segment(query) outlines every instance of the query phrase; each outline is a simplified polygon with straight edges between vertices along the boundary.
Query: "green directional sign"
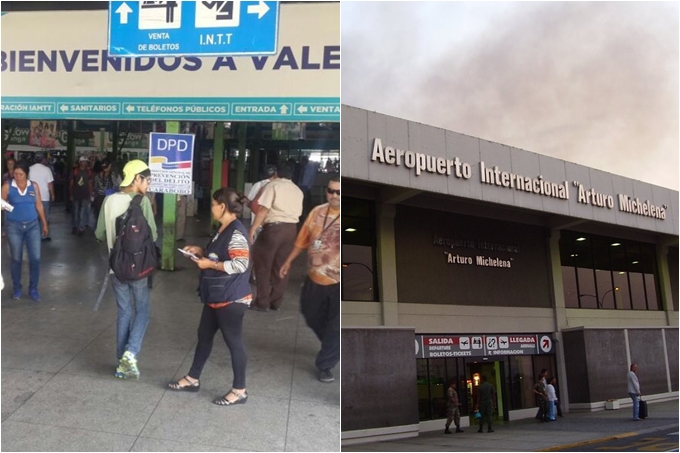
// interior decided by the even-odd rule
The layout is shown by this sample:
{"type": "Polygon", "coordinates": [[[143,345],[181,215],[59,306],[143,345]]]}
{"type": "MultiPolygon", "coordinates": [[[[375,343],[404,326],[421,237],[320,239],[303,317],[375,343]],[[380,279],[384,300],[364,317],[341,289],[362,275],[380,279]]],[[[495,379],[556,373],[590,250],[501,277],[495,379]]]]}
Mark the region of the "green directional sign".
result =
{"type": "Polygon", "coordinates": [[[336,103],[313,103],[296,103],[294,109],[297,115],[321,116],[325,116],[332,117],[340,115],[340,106],[336,103]]]}
{"type": "Polygon", "coordinates": [[[7,101],[3,97],[1,108],[2,115],[6,117],[32,117],[32,115],[42,115],[47,114],[52,116],[55,112],[55,102],[25,101],[7,101]]]}
{"type": "Polygon", "coordinates": [[[277,103],[273,102],[269,103],[264,103],[259,102],[255,103],[232,103],[234,115],[251,115],[255,116],[268,115],[292,116],[292,103],[277,103]]]}
{"type": "Polygon", "coordinates": [[[1,105],[3,118],[44,119],[56,120],[63,119],[151,120],[202,121],[241,121],[304,122],[308,121],[340,122],[340,98],[141,98],[65,98],[47,97],[43,98],[25,97],[3,97],[1,105]]]}
{"type": "Polygon", "coordinates": [[[79,114],[81,113],[91,115],[103,115],[105,116],[113,114],[120,114],[120,103],[81,102],[66,102],[57,104],[57,111],[66,114],[79,114]]]}
{"type": "Polygon", "coordinates": [[[204,116],[213,117],[217,115],[228,115],[230,112],[230,104],[226,103],[212,102],[205,103],[193,102],[133,102],[129,103],[123,103],[123,109],[126,116],[137,116],[148,117],[149,115],[161,118],[169,117],[176,118],[182,115],[193,118],[204,116]]]}

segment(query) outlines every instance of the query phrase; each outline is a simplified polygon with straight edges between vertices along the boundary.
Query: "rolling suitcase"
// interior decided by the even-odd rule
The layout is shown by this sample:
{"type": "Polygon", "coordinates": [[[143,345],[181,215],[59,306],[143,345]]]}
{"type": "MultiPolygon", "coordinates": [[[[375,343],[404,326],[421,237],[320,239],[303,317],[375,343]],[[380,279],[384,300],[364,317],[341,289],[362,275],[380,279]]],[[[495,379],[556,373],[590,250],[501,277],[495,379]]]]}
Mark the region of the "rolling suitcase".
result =
{"type": "Polygon", "coordinates": [[[646,401],[640,400],[639,403],[639,419],[643,419],[647,418],[648,414],[648,410],[647,403],[646,401]]]}

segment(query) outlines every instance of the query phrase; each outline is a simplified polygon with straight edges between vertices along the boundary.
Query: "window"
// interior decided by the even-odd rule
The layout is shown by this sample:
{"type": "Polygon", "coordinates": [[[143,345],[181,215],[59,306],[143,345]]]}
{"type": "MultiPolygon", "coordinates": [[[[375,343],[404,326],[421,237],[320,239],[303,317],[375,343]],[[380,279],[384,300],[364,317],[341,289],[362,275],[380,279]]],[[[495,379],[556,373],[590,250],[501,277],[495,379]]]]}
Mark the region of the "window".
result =
{"type": "Polygon", "coordinates": [[[342,245],[341,255],[342,259],[342,273],[341,278],[342,300],[353,301],[378,301],[377,280],[375,269],[375,209],[374,202],[360,199],[345,197],[342,201],[341,211],[342,245]]]}
{"type": "Polygon", "coordinates": [[[461,416],[469,416],[469,404],[466,392],[466,381],[464,373],[465,367],[465,360],[461,358],[443,358],[441,359],[416,359],[417,373],[417,390],[419,409],[419,417],[420,421],[446,418],[447,396],[447,390],[452,380],[457,381],[457,390],[461,407],[461,416]]]}
{"type": "Polygon", "coordinates": [[[576,280],[576,268],[571,266],[563,266],[562,267],[563,289],[564,287],[565,306],[568,308],[579,308],[578,288],[576,280]]]}
{"type": "Polygon", "coordinates": [[[510,385],[511,409],[530,408],[536,406],[536,399],[533,390],[536,378],[533,372],[533,363],[532,356],[528,355],[524,356],[512,356],[508,358],[510,372],[510,385]]]}
{"type": "Polygon", "coordinates": [[[596,285],[596,301],[598,304],[598,308],[615,308],[615,298],[613,294],[615,286],[614,287],[611,270],[611,263],[609,249],[609,242],[603,238],[593,237],[594,260],[596,285]]]}
{"type": "Polygon", "coordinates": [[[566,308],[660,310],[658,298],[658,281],[656,267],[655,249],[654,245],[568,231],[563,231],[560,240],[560,249],[565,302],[566,308]]]}

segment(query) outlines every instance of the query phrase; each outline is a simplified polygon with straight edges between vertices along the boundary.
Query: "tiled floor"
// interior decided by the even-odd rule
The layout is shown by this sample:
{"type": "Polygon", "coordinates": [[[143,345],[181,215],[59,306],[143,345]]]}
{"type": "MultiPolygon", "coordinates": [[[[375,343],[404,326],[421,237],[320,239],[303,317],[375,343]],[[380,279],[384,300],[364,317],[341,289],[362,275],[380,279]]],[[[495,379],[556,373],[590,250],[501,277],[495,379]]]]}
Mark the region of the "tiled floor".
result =
{"type": "MultiPolygon", "coordinates": [[[[216,407],[210,401],[228,391],[232,379],[229,352],[219,334],[201,379],[201,390],[197,393],[178,393],[166,389],[167,382],[185,375],[192,361],[201,306],[196,297],[197,271],[193,265],[177,253],[175,272],[157,272],[152,293],[151,320],[139,358],[140,381],[121,381],[114,379],[116,304],[110,286],[97,310],[96,303],[107,269],[105,246],[96,242],[91,232],[82,237],[72,236],[64,208],[57,206],[52,213],[52,242],[43,242],[40,289],[42,301],[12,300],[8,248],[4,237],[2,241],[2,271],[7,287],[2,292],[2,451],[340,451],[340,381],[325,385],[315,379],[314,359],[320,344],[299,313],[299,293],[304,273],[305,258],[297,258],[282,311],[262,313],[248,310],[244,323],[244,335],[248,356],[248,404],[232,407],[216,407]]],[[[188,218],[188,243],[204,244],[208,239],[208,222],[188,218]]],[[[25,263],[24,278],[29,274],[25,263]]]]}

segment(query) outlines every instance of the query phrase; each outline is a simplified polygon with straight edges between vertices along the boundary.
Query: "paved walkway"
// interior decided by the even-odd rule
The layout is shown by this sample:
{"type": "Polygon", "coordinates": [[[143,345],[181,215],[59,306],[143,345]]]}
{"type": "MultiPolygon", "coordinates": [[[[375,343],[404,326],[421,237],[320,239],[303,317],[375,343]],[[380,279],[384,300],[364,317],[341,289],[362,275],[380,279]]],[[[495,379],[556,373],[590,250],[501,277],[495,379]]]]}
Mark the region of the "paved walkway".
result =
{"type": "Polygon", "coordinates": [[[341,451],[363,451],[418,452],[422,451],[475,452],[554,451],[569,451],[582,444],[590,444],[600,440],[631,436],[635,433],[648,433],[672,427],[678,428],[678,400],[649,404],[649,418],[639,422],[632,421],[632,408],[627,408],[616,410],[581,413],[570,413],[554,422],[542,423],[532,419],[496,424],[493,433],[477,433],[477,427],[464,427],[464,433],[448,435],[443,433],[444,420],[441,431],[425,433],[416,438],[348,446],[343,446],[341,451]]]}
{"type": "MultiPolygon", "coordinates": [[[[320,344],[299,313],[299,292],[304,274],[305,258],[298,258],[281,312],[247,312],[244,324],[244,336],[249,359],[247,377],[249,400],[244,406],[217,407],[210,402],[230,389],[232,375],[228,350],[218,333],[212,354],[202,376],[199,394],[168,391],[166,383],[187,373],[193,357],[201,306],[196,296],[197,269],[177,252],[175,272],[157,272],[151,297],[151,320],[139,357],[140,381],[121,381],[114,378],[116,305],[110,285],[97,311],[95,306],[107,268],[105,246],[96,243],[91,231],[80,237],[70,235],[69,216],[58,205],[52,214],[52,242],[43,242],[40,290],[42,301],[12,300],[7,238],[2,239],[2,271],[7,287],[2,292],[2,362],[2,451],[340,451],[340,379],[328,385],[318,382],[315,375],[314,360],[320,344]]],[[[187,242],[203,245],[209,240],[207,219],[200,222],[187,218],[187,242]]],[[[28,268],[24,258],[24,288],[28,287],[28,268]]]]}

